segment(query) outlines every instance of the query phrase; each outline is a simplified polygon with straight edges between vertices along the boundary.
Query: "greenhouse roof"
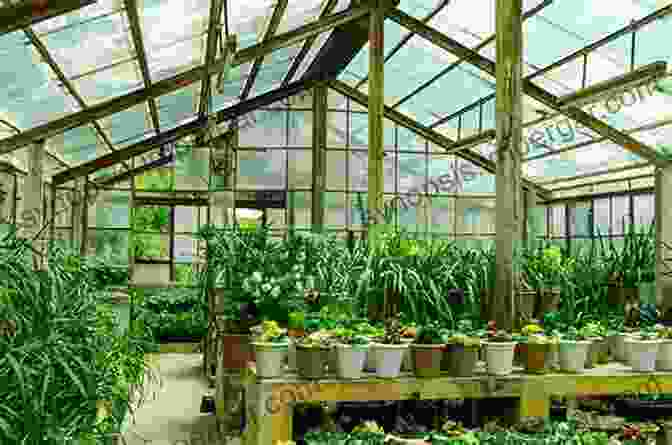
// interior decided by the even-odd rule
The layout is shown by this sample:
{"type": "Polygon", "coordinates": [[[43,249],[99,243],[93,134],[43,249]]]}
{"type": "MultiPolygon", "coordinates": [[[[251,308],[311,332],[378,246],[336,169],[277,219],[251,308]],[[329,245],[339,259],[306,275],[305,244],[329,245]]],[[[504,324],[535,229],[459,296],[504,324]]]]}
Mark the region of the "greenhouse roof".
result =
{"type": "MultiPolygon", "coordinates": [[[[249,0],[241,2],[208,0],[98,0],[94,4],[0,35],[3,87],[0,115],[0,158],[26,171],[26,146],[34,140],[46,138],[49,157],[44,174],[66,180],[86,170],[70,170],[87,164],[98,170],[97,158],[120,159],[111,154],[130,147],[136,156],[149,141],[151,147],[202,129],[210,113],[221,123],[299,92],[323,75],[336,75],[329,85],[341,96],[361,102],[367,98],[368,50],[367,33],[351,32],[365,16],[368,7],[343,0],[249,0]],[[237,52],[227,60],[234,66],[222,77],[228,35],[237,38],[237,52]]],[[[666,45],[672,0],[524,0],[524,76],[528,76],[524,108],[526,158],[523,170],[528,179],[552,188],[596,180],[600,172],[636,177],[664,157],[672,134],[672,81],[667,78],[579,106],[558,108],[558,100],[584,88],[659,62],[670,62],[672,46],[666,45]]],[[[421,134],[425,139],[482,166],[493,161],[494,125],[495,0],[401,0],[397,7],[390,9],[385,25],[385,88],[386,118],[421,134]]],[[[350,129],[367,145],[367,127],[350,129]]],[[[15,7],[15,1],[0,0],[3,8],[15,7]]],[[[86,1],[58,0],[65,5],[86,1]]],[[[46,6],[38,1],[36,16],[46,6]]]]}

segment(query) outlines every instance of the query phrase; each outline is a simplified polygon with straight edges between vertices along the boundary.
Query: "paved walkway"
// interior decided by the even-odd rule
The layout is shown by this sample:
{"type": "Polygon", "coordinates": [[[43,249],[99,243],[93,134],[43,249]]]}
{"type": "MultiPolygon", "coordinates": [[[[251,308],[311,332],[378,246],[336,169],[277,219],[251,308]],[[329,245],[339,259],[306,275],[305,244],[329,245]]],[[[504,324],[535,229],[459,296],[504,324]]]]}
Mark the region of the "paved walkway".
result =
{"type": "MultiPolygon", "coordinates": [[[[218,440],[214,414],[200,414],[201,397],[207,393],[214,395],[214,389],[208,388],[208,384],[202,373],[202,354],[165,353],[156,356],[155,365],[160,376],[160,384],[152,384],[150,390],[154,395],[135,411],[135,415],[124,435],[126,445],[225,445],[218,440]]],[[[238,445],[239,440],[232,440],[228,445],[238,445]]],[[[119,445],[124,445],[123,439],[119,445]]]]}

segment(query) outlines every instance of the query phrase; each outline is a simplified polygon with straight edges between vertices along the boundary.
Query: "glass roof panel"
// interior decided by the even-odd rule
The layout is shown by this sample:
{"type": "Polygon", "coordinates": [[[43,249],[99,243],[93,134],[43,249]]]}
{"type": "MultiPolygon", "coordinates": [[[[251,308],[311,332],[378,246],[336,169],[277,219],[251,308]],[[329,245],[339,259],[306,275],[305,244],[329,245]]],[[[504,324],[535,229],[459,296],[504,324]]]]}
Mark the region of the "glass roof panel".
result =
{"type": "Polygon", "coordinates": [[[87,105],[91,105],[120,96],[142,87],[143,85],[140,69],[136,60],[120,64],[95,73],[72,79],[71,82],[76,90],[82,97],[87,105]]]}
{"type": "Polygon", "coordinates": [[[98,154],[97,149],[99,142],[95,129],[88,125],[75,128],[50,138],[48,142],[50,147],[56,152],[62,155],[65,160],[73,164],[78,164],[95,159],[98,154]]]}
{"type": "Polygon", "coordinates": [[[99,120],[100,124],[106,134],[114,145],[124,142],[139,135],[148,133],[152,126],[149,117],[147,102],[146,102],[99,120]]]}
{"type": "Polygon", "coordinates": [[[550,178],[566,176],[572,176],[620,167],[629,161],[642,161],[639,157],[614,144],[608,143],[600,143],[557,154],[541,159],[526,162],[523,166],[523,172],[528,176],[534,179],[550,178]]]}
{"type": "Polygon", "coordinates": [[[146,0],[144,5],[139,11],[142,35],[150,69],[150,75],[154,81],[168,77],[183,71],[195,65],[203,63],[205,34],[207,30],[209,15],[209,0],[146,0]]]}
{"type": "Polygon", "coordinates": [[[4,105],[0,109],[0,118],[4,119],[20,129],[30,128],[42,123],[58,118],[66,114],[79,110],[71,97],[65,95],[54,80],[48,64],[41,63],[36,53],[28,42],[22,31],[0,36],[0,54],[4,63],[0,69],[0,82],[3,86],[0,96],[0,102],[4,105]]]}
{"type": "Polygon", "coordinates": [[[471,48],[475,46],[482,40],[495,33],[495,2],[490,0],[457,0],[450,3],[428,22],[429,26],[451,38],[471,48]]]}
{"type": "Polygon", "coordinates": [[[404,103],[398,110],[409,115],[413,115],[420,124],[428,125],[440,118],[460,110],[464,105],[469,104],[494,91],[494,78],[477,69],[465,65],[461,65],[436,81],[404,103]]]}
{"type": "Polygon", "coordinates": [[[46,35],[41,39],[54,60],[68,78],[106,66],[133,58],[133,47],[131,41],[125,13],[113,13],[82,24],[66,28],[46,35]],[[81,56],[86,53],[86,57],[81,56]]]}
{"type": "Polygon", "coordinates": [[[384,75],[386,103],[391,106],[418,87],[431,79],[449,65],[458,59],[453,55],[434,46],[427,40],[417,36],[413,36],[385,65],[385,71],[384,75]],[[417,62],[409,65],[409,59],[417,62]]]}
{"type": "Polygon", "coordinates": [[[269,91],[279,86],[284,78],[294,58],[301,48],[302,43],[296,45],[280,49],[265,57],[251,91],[250,98],[269,91]]]}
{"type": "Polygon", "coordinates": [[[175,126],[175,124],[189,118],[194,117],[198,109],[198,103],[200,99],[200,90],[201,82],[197,82],[166,95],[160,96],[157,101],[157,105],[159,109],[159,118],[162,131],[175,126]]]}
{"type": "MultiPolygon", "coordinates": [[[[670,21],[669,17],[649,24],[637,32],[635,59],[636,65],[643,65],[660,60],[668,62],[668,72],[672,63],[672,49],[670,45],[660,44],[660,42],[665,41],[669,34],[670,21]]],[[[666,1],[669,6],[669,0],[666,1]]],[[[656,7],[662,7],[662,4],[656,7]]]]}
{"type": "Polygon", "coordinates": [[[207,42],[207,33],[187,37],[168,43],[161,47],[155,47],[152,51],[148,53],[148,62],[151,80],[154,82],[173,76],[204,63],[206,40],[207,42]]]}
{"type": "Polygon", "coordinates": [[[229,8],[228,13],[229,33],[238,35],[238,48],[240,49],[248,47],[258,43],[262,40],[268,23],[278,0],[255,0],[246,2],[236,2],[234,7],[229,8]]]}
{"type": "Polygon", "coordinates": [[[315,20],[320,14],[323,2],[320,0],[289,0],[289,2],[279,26],[275,34],[281,34],[311,22],[315,20]]]}
{"type": "Polygon", "coordinates": [[[408,14],[416,17],[420,17],[428,15],[432,10],[437,2],[436,0],[401,0],[398,8],[408,14]]]}
{"type": "Polygon", "coordinates": [[[593,173],[602,173],[602,174],[571,180],[558,182],[544,186],[550,190],[560,188],[587,185],[597,182],[622,179],[626,180],[629,178],[655,173],[655,167],[645,165],[640,162],[633,162],[624,163],[623,169],[613,169],[596,171],[593,173]],[[642,165],[642,168],[631,168],[627,170],[622,170],[626,168],[639,166],[637,165],[642,165]]]}
{"type": "Polygon", "coordinates": [[[31,27],[36,33],[41,34],[63,29],[65,27],[81,24],[87,21],[122,9],[123,7],[123,0],[97,0],[97,2],[80,9],[40,22],[31,27]]]}

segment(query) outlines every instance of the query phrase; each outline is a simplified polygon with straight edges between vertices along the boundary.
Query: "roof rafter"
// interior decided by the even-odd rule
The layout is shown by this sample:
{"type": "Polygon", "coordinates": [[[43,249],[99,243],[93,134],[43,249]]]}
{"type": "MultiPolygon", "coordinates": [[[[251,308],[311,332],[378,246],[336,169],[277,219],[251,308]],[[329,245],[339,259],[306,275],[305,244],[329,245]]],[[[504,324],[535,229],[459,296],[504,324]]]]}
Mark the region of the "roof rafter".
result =
{"type": "MultiPolygon", "coordinates": [[[[384,116],[396,123],[410,130],[429,141],[446,149],[448,154],[454,154],[467,160],[491,173],[496,173],[496,167],[494,162],[488,159],[479,153],[470,150],[466,148],[462,148],[458,150],[454,150],[455,142],[443,135],[429,128],[424,126],[413,119],[395,110],[388,106],[384,106],[384,116]]],[[[368,96],[360,91],[353,88],[341,81],[334,80],[329,82],[329,86],[339,93],[350,98],[361,105],[367,107],[368,105],[368,96]]],[[[549,196],[549,191],[529,180],[523,180],[524,187],[535,190],[540,195],[545,198],[549,196]]]]}
{"type": "MultiPolygon", "coordinates": [[[[565,65],[581,57],[587,57],[587,55],[627,34],[635,31],[672,13],[672,5],[657,10],[650,14],[638,20],[634,21],[626,26],[588,45],[583,47],[564,57],[527,76],[527,79],[531,80],[552,70],[565,65]]],[[[495,98],[495,92],[479,99],[448,116],[442,117],[430,125],[430,128],[434,128],[439,125],[460,115],[466,113],[483,104],[495,98]]],[[[559,113],[550,115],[548,119],[555,118],[559,113]]],[[[546,119],[541,119],[539,123],[546,119]]]]}
{"type": "MultiPolygon", "coordinates": [[[[208,71],[210,67],[215,61],[217,53],[217,46],[220,29],[221,16],[224,5],[224,0],[210,0],[209,24],[208,25],[206,51],[204,65],[205,68],[202,79],[199,106],[198,114],[199,118],[205,118],[209,112],[212,83],[208,71]]],[[[228,38],[226,44],[228,48],[228,38]]]]}
{"type": "MultiPolygon", "coordinates": [[[[202,79],[204,73],[215,74],[228,68],[229,58],[224,57],[216,61],[210,69],[206,71],[203,65],[194,68],[185,72],[157,82],[153,83],[150,88],[143,88],[88,108],[84,110],[27,130],[18,135],[0,140],[0,155],[9,153],[38,139],[51,137],[77,127],[84,125],[127,109],[153,98],[168,94],[202,79]]],[[[252,61],[261,54],[269,54],[278,49],[287,47],[306,39],[363,17],[368,14],[371,6],[363,5],[318,20],[277,36],[270,41],[251,46],[237,52],[230,66],[237,66],[252,61]]]]}
{"type": "MultiPolygon", "coordinates": [[[[288,0],[278,0],[276,7],[274,9],[263,38],[262,43],[266,43],[272,39],[276,32],[286,11],[288,4],[288,0]]],[[[240,97],[241,100],[245,100],[249,95],[260,70],[262,64],[264,60],[265,54],[255,58],[248,77],[247,78],[240,97]]]]}
{"type": "MultiPolygon", "coordinates": [[[[612,127],[577,107],[562,107],[557,97],[540,87],[534,84],[528,79],[523,79],[523,92],[533,98],[552,109],[558,111],[589,129],[630,151],[658,165],[666,163],[660,158],[655,150],[630,136],[612,127]]],[[[495,62],[485,57],[403,12],[399,9],[389,12],[388,17],[403,26],[414,31],[442,49],[463,58],[469,63],[495,77],[495,62]]]]}
{"type": "MultiPolygon", "coordinates": [[[[405,96],[399,99],[399,100],[390,106],[393,108],[397,108],[446,75],[458,67],[466,61],[462,58],[459,58],[449,65],[433,77],[417,87],[405,96]]],[[[524,21],[537,14],[552,4],[554,0],[544,0],[543,2],[527,11],[523,15],[523,21],[524,21]]],[[[496,40],[496,34],[493,34],[488,37],[472,48],[474,51],[478,52],[496,40]]],[[[444,117],[433,123],[429,128],[434,128],[441,123],[450,120],[444,117]]]]}
{"type": "MultiPolygon", "coordinates": [[[[301,49],[294,59],[280,86],[284,87],[292,80],[301,64],[308,54],[312,46],[319,36],[312,36],[305,40],[301,49]]],[[[338,4],[338,0],[327,0],[327,2],[319,17],[321,19],[328,16],[338,4]]]]}
{"type": "MultiPolygon", "coordinates": [[[[132,40],[134,44],[135,52],[142,75],[143,85],[147,89],[151,88],[151,78],[148,65],[146,52],[143,39],[138,11],[137,0],[124,0],[126,7],[126,12],[129,22],[132,40]]],[[[148,98],[148,103],[153,126],[156,135],[160,130],[160,125],[157,105],[154,98],[148,98]]]]}

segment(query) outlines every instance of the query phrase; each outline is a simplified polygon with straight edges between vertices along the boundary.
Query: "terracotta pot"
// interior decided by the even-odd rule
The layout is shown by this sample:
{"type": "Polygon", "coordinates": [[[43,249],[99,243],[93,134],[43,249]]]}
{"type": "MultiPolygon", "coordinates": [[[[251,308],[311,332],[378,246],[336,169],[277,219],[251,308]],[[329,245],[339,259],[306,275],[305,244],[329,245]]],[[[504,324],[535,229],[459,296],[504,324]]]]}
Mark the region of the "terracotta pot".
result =
{"type": "Polygon", "coordinates": [[[432,344],[428,345],[415,344],[411,344],[410,349],[413,359],[412,359],[415,375],[419,377],[438,377],[441,373],[441,365],[444,349],[444,345],[436,345],[432,344]]]}
{"type": "Polygon", "coordinates": [[[222,359],[224,369],[243,369],[247,367],[249,361],[254,361],[255,357],[250,342],[250,335],[230,334],[224,334],[222,337],[223,350],[221,354],[221,361],[222,359]]]}
{"type": "Polygon", "coordinates": [[[301,337],[305,335],[305,329],[301,328],[289,328],[287,332],[288,337],[293,338],[301,337]]]}
{"type": "Polygon", "coordinates": [[[466,347],[461,344],[448,344],[445,351],[445,356],[449,357],[447,358],[446,368],[451,376],[456,377],[469,377],[474,375],[475,368],[481,351],[480,347],[476,346],[472,346],[466,347]]]}
{"type": "Polygon", "coordinates": [[[521,354],[524,358],[524,366],[527,373],[545,373],[547,368],[546,366],[547,356],[550,349],[548,344],[525,343],[520,345],[521,354]]]}

